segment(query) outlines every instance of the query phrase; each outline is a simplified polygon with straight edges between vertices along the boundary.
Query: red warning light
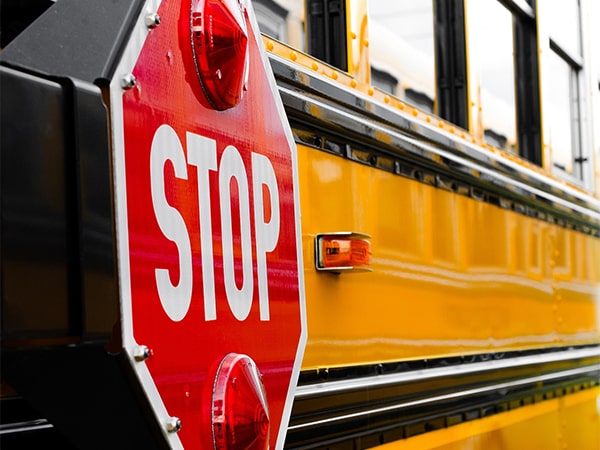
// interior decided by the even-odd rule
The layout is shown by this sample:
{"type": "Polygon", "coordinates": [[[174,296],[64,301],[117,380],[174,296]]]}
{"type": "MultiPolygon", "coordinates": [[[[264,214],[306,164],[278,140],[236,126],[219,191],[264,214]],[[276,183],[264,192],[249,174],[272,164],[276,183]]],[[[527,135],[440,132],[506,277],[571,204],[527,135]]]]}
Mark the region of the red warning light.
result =
{"type": "Polygon", "coordinates": [[[249,61],[247,46],[248,42],[248,34],[246,22],[246,10],[239,0],[195,0],[192,5],[191,22],[192,46],[197,73],[206,96],[213,107],[218,110],[225,110],[236,106],[241,100],[247,85],[249,61]]]}
{"type": "Polygon", "coordinates": [[[258,368],[252,359],[246,355],[231,353],[224,358],[218,370],[214,386],[212,410],[213,442],[215,450],[263,450],[269,448],[269,437],[270,429],[268,408],[265,391],[258,368]]]}

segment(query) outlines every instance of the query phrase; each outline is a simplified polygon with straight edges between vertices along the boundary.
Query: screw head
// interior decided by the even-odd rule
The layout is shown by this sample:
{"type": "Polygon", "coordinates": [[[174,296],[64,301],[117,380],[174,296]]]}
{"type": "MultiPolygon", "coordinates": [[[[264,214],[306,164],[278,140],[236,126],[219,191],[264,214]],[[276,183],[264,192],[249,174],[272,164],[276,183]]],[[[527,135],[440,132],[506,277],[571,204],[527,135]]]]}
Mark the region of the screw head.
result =
{"type": "Polygon", "coordinates": [[[167,421],[166,427],[168,432],[174,433],[180,431],[182,424],[180,419],[176,417],[170,417],[167,421]]]}
{"type": "Polygon", "coordinates": [[[150,13],[152,14],[148,14],[145,18],[145,23],[146,25],[149,29],[153,29],[157,27],[161,23],[161,19],[159,15],[156,13],[150,13]]]}
{"type": "Polygon", "coordinates": [[[132,74],[126,74],[121,80],[121,86],[122,88],[127,90],[132,88],[136,85],[137,81],[134,75],[132,74]]]}
{"type": "Polygon", "coordinates": [[[152,351],[146,346],[144,345],[140,345],[135,348],[133,354],[136,361],[140,362],[144,361],[152,355],[152,351]]]}

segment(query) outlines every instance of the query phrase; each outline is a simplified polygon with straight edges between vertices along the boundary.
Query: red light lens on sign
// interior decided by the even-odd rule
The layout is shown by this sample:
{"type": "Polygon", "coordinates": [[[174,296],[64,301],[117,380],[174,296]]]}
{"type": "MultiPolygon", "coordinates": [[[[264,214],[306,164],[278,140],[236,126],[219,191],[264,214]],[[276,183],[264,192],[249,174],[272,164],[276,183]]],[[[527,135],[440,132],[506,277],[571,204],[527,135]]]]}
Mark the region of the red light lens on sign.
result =
{"type": "Polygon", "coordinates": [[[216,110],[225,110],[234,107],[241,101],[247,83],[249,62],[248,51],[248,35],[244,8],[238,0],[195,0],[192,7],[191,18],[192,45],[197,74],[208,100],[216,110]]]}
{"type": "Polygon", "coordinates": [[[265,391],[258,368],[252,359],[246,355],[231,353],[224,358],[218,370],[214,386],[212,410],[213,441],[215,450],[263,450],[269,448],[269,437],[270,429],[268,408],[265,391]]]}
{"type": "Polygon", "coordinates": [[[339,233],[323,234],[317,235],[315,242],[315,250],[316,266],[317,270],[334,272],[351,271],[370,270],[371,258],[371,242],[368,240],[371,236],[359,233],[341,232],[339,233]]]}

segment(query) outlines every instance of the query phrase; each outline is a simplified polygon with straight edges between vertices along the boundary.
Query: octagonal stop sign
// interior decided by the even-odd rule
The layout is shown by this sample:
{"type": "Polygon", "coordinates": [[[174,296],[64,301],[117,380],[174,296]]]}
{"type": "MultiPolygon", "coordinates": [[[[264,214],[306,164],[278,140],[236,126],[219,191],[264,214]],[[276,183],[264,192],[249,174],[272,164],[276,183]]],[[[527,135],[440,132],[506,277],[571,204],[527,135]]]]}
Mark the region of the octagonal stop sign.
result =
{"type": "Polygon", "coordinates": [[[147,1],[134,27],[110,86],[116,218],[123,346],[170,446],[197,449],[282,447],[306,337],[295,147],[250,5],[240,0],[147,1]]]}

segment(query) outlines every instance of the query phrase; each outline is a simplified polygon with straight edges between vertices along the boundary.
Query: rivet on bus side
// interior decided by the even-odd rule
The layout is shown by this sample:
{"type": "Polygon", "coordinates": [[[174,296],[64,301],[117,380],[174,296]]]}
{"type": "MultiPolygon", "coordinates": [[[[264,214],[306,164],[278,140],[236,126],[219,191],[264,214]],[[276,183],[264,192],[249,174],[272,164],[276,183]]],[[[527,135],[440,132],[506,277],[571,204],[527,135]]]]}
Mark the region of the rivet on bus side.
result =
{"type": "Polygon", "coordinates": [[[135,360],[139,362],[145,361],[148,358],[152,355],[152,352],[147,346],[143,345],[138,345],[134,350],[133,355],[135,360]]]}
{"type": "Polygon", "coordinates": [[[150,29],[153,29],[160,25],[161,20],[159,15],[156,13],[150,13],[152,14],[148,14],[145,18],[145,22],[146,26],[150,29]]]}
{"type": "MultiPolygon", "coordinates": [[[[559,272],[555,272],[552,274],[552,278],[557,281],[560,280],[561,276],[559,272]]],[[[551,268],[554,268],[556,266],[556,262],[554,266],[551,265],[551,268]]]]}
{"type": "Polygon", "coordinates": [[[352,79],[350,82],[350,84],[352,88],[356,88],[357,87],[357,83],[356,80],[352,79]]]}
{"type": "Polygon", "coordinates": [[[368,47],[369,46],[369,42],[368,39],[364,39],[363,42],[364,47],[368,47]]]}
{"type": "Polygon", "coordinates": [[[166,427],[168,432],[174,433],[180,431],[182,426],[181,420],[179,418],[175,417],[170,417],[167,422],[166,427]]]}
{"type": "Polygon", "coordinates": [[[331,78],[335,80],[337,80],[339,76],[337,71],[333,71],[331,75],[331,78]]]}
{"type": "Polygon", "coordinates": [[[358,38],[357,37],[357,34],[354,32],[351,33],[351,38],[354,39],[358,38]]]}
{"type": "Polygon", "coordinates": [[[384,101],[386,104],[390,103],[390,97],[386,95],[385,97],[384,95],[384,101]]]}
{"type": "Polygon", "coordinates": [[[316,71],[320,68],[319,67],[318,63],[314,62],[313,62],[311,67],[313,67],[311,68],[316,71]]]}
{"type": "Polygon", "coordinates": [[[369,87],[368,91],[368,95],[372,96],[373,94],[374,96],[374,89],[371,87],[369,87]]]}
{"type": "Polygon", "coordinates": [[[270,51],[272,51],[274,49],[274,45],[273,41],[269,40],[268,40],[266,44],[267,49],[270,51]]]}
{"type": "Polygon", "coordinates": [[[290,54],[290,58],[292,61],[296,61],[297,60],[297,56],[298,56],[296,52],[294,51],[293,50],[290,54]]]}
{"type": "Polygon", "coordinates": [[[132,74],[126,74],[121,80],[121,87],[126,90],[133,88],[136,85],[137,81],[134,75],[132,74]]]}

